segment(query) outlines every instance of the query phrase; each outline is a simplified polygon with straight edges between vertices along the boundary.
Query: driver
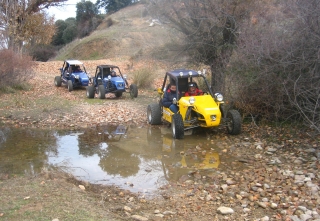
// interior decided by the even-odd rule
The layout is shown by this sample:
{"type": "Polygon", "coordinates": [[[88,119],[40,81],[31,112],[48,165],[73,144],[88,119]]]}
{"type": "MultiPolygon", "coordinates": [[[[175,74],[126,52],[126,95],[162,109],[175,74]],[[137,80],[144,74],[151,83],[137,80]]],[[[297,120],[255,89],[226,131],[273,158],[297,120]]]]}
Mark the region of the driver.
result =
{"type": "Polygon", "coordinates": [[[185,94],[185,96],[194,96],[203,95],[203,91],[198,89],[196,86],[197,85],[193,82],[190,82],[188,85],[188,90],[185,94]]]}
{"type": "Polygon", "coordinates": [[[117,75],[115,70],[113,69],[111,69],[111,75],[112,77],[116,77],[117,75]]]}
{"type": "Polygon", "coordinates": [[[171,83],[170,87],[165,92],[162,101],[163,106],[169,108],[173,113],[177,113],[179,109],[177,105],[174,101],[174,100],[177,101],[178,97],[178,95],[176,89],[176,85],[175,83],[171,83]]]}
{"type": "Polygon", "coordinates": [[[79,65],[76,65],[75,68],[74,72],[82,72],[82,71],[79,65]]]}

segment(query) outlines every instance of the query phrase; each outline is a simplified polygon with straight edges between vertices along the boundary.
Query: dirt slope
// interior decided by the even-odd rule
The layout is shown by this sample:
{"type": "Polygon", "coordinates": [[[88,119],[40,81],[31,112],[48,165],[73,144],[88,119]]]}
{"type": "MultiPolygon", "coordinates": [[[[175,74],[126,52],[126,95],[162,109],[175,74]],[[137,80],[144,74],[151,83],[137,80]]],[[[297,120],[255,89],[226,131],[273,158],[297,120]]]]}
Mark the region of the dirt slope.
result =
{"type": "Polygon", "coordinates": [[[117,59],[120,57],[126,57],[129,67],[134,61],[145,59],[151,60],[153,59],[167,61],[171,61],[175,51],[178,47],[179,35],[176,31],[166,24],[160,21],[152,22],[154,19],[152,15],[148,14],[147,5],[139,3],[123,9],[106,17],[104,21],[90,36],[76,40],[64,47],[53,60],[61,60],[69,58],[74,58],[82,60],[101,59],[117,59]]]}

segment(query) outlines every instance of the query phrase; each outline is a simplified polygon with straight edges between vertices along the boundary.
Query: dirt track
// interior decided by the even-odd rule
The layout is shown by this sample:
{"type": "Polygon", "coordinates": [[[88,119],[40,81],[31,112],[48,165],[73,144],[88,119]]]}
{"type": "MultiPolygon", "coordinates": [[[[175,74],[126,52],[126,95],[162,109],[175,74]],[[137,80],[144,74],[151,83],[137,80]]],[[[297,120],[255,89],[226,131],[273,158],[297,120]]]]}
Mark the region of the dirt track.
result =
{"type": "MultiPolygon", "coordinates": [[[[102,100],[97,98],[93,99],[86,98],[86,88],[80,88],[70,92],[64,87],[54,87],[54,77],[59,74],[59,69],[63,63],[62,61],[53,61],[51,62],[37,62],[34,79],[30,82],[32,86],[31,90],[18,92],[14,94],[5,94],[1,95],[2,103],[0,107],[1,115],[1,120],[6,124],[18,126],[47,127],[87,127],[110,123],[112,124],[129,123],[141,124],[146,123],[146,106],[156,98],[156,94],[152,90],[145,90],[139,89],[139,93],[138,98],[131,99],[128,93],[124,93],[121,98],[116,98],[113,94],[107,95],[106,99],[102,100]]],[[[84,61],[87,71],[92,75],[94,74],[96,65],[110,63],[110,60],[100,60],[98,61],[84,61]]],[[[124,73],[128,75],[129,84],[132,78],[125,68],[125,64],[114,62],[112,64],[118,65],[124,73]]]]}

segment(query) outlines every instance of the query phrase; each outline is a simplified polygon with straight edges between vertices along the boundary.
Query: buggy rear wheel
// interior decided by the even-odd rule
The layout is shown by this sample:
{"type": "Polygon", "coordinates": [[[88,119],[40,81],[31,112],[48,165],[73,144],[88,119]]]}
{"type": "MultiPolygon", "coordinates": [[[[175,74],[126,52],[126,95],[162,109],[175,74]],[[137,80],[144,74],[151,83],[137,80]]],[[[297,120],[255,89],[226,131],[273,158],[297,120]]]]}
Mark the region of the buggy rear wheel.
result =
{"type": "Polygon", "coordinates": [[[71,92],[73,89],[73,84],[71,80],[68,80],[67,83],[67,87],[69,92],[71,92]]]}
{"type": "Polygon", "coordinates": [[[54,80],[55,86],[60,87],[61,85],[61,76],[56,76],[54,80]]]}
{"type": "Polygon", "coordinates": [[[171,126],[173,138],[178,139],[183,139],[184,137],[184,127],[183,120],[181,114],[180,114],[177,113],[172,115],[172,121],[171,126]]]}
{"type": "Polygon", "coordinates": [[[94,95],[95,91],[93,90],[95,90],[94,86],[90,86],[92,85],[88,86],[87,87],[86,94],[87,98],[94,98],[94,95]]]}
{"type": "Polygon", "coordinates": [[[99,85],[98,88],[98,98],[101,99],[105,99],[105,89],[104,85],[99,85]]]}
{"type": "Polygon", "coordinates": [[[152,104],[148,105],[147,110],[147,117],[148,123],[152,125],[156,125],[161,124],[161,112],[160,105],[157,103],[152,104]]]}
{"type": "Polygon", "coordinates": [[[136,98],[138,95],[138,90],[137,86],[138,85],[132,84],[130,86],[130,95],[132,98],[136,98]]]}
{"type": "Polygon", "coordinates": [[[236,110],[229,110],[227,114],[227,129],[228,133],[232,135],[236,135],[240,134],[241,130],[241,117],[240,113],[236,110]]]}
{"type": "Polygon", "coordinates": [[[121,97],[122,96],[122,92],[116,92],[115,95],[117,98],[121,97]]]}

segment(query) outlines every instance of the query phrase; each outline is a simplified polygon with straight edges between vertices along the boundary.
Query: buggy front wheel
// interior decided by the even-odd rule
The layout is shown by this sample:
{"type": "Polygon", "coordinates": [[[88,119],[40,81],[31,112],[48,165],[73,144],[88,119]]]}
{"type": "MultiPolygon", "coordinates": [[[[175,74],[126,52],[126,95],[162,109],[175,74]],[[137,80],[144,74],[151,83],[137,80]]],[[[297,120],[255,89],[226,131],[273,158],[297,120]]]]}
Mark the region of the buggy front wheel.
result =
{"type": "Polygon", "coordinates": [[[73,89],[73,84],[71,80],[68,80],[67,83],[67,87],[69,92],[71,92],[73,89]]]}
{"type": "Polygon", "coordinates": [[[241,117],[240,113],[236,110],[229,110],[227,114],[227,129],[228,133],[232,135],[236,135],[240,134],[241,130],[241,117]]]}
{"type": "Polygon", "coordinates": [[[98,86],[98,98],[101,99],[105,99],[105,88],[103,84],[102,84],[98,86]]]}
{"type": "Polygon", "coordinates": [[[149,105],[148,104],[147,111],[147,119],[149,124],[153,125],[157,125],[161,124],[161,112],[160,105],[158,103],[154,103],[149,105]]]}
{"type": "Polygon", "coordinates": [[[56,76],[54,80],[55,86],[60,87],[61,85],[61,76],[56,76]]]}
{"type": "Polygon", "coordinates": [[[177,113],[172,115],[172,119],[171,126],[173,138],[178,139],[183,139],[184,137],[184,125],[183,120],[181,114],[180,114],[177,113]]]}

